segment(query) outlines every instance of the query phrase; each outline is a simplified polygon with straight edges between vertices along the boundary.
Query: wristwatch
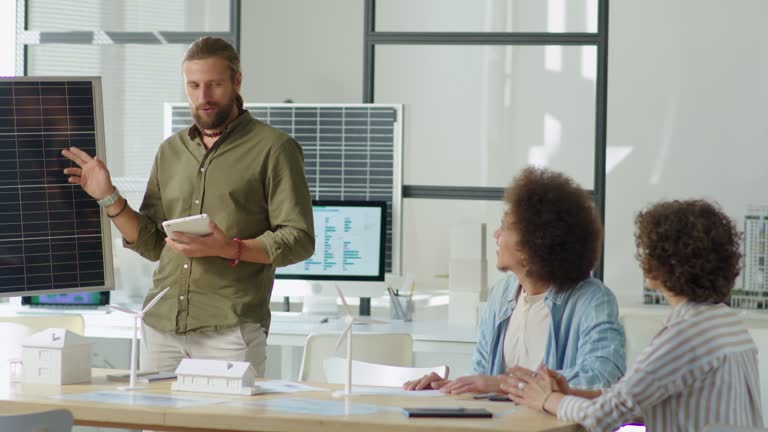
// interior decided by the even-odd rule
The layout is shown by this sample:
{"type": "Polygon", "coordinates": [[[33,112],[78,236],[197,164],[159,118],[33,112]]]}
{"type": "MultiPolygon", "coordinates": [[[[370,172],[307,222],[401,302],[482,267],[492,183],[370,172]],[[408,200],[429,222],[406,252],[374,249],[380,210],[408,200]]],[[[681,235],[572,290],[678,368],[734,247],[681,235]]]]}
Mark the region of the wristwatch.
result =
{"type": "Polygon", "coordinates": [[[119,200],[121,196],[117,188],[115,186],[115,189],[113,193],[106,197],[100,200],[97,200],[98,205],[101,207],[107,207],[113,204],[119,200]]]}

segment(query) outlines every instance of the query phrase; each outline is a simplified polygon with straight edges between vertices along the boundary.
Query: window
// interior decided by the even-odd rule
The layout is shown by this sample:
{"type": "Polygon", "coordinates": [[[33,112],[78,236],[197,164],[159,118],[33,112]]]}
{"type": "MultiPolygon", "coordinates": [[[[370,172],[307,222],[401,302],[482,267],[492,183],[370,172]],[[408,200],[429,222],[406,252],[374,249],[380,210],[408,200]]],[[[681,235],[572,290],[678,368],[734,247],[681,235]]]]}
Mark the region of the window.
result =
{"type": "MultiPolygon", "coordinates": [[[[449,249],[447,233],[455,223],[486,223],[490,234],[497,225],[498,215],[490,215],[514,175],[524,166],[537,165],[564,172],[593,192],[602,215],[604,203],[607,40],[608,0],[537,0],[475,1],[469,0],[365,0],[364,102],[404,103],[403,271],[417,273],[421,284],[440,286],[446,275],[449,249]],[[430,201],[411,204],[416,199],[430,201]]],[[[487,277],[492,284],[498,277],[487,277]]],[[[602,278],[602,267],[596,274],[602,278]]]]}
{"type": "MultiPolygon", "coordinates": [[[[163,139],[163,103],[186,101],[181,76],[181,59],[188,44],[204,35],[223,37],[238,45],[238,21],[232,18],[239,8],[239,1],[224,2],[217,0],[172,0],[161,2],[149,0],[116,0],[112,1],[86,0],[75,2],[64,0],[26,0],[21,2],[17,21],[26,23],[26,28],[17,28],[17,58],[27,60],[17,64],[17,75],[101,76],[105,121],[106,159],[115,184],[134,209],[139,207],[156,150],[163,139]]],[[[118,230],[112,229],[115,290],[111,300],[117,303],[141,304],[156,265],[123,248],[118,230]]]]}
{"type": "Polygon", "coordinates": [[[50,351],[46,350],[40,350],[38,353],[40,362],[41,361],[50,361],[51,358],[50,353],[51,355],[50,351]]]}

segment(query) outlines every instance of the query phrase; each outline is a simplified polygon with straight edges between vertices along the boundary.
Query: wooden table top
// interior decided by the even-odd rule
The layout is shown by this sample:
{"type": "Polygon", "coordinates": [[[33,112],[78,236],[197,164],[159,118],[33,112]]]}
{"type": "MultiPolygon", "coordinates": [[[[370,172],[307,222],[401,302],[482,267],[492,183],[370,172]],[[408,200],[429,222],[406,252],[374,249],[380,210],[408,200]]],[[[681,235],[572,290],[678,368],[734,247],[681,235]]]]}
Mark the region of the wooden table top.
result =
{"type": "MultiPolygon", "coordinates": [[[[225,401],[218,404],[190,407],[169,407],[90,402],[55,398],[61,395],[102,391],[115,391],[121,384],[106,381],[105,375],[116,370],[94,369],[93,379],[91,384],[62,386],[18,383],[9,383],[7,379],[0,380],[0,411],[4,414],[22,413],[65,408],[71,410],[78,425],[175,431],[321,431],[347,432],[364,430],[373,432],[442,431],[583,431],[580,425],[561,421],[553,417],[505,402],[476,401],[467,396],[416,397],[383,395],[364,395],[342,398],[332,396],[330,392],[285,393],[253,396],[232,396],[206,393],[172,392],[170,388],[171,382],[155,382],[138,391],[145,394],[213,399],[225,401]],[[273,409],[255,402],[299,397],[305,400],[333,401],[337,410],[344,406],[352,410],[349,414],[335,416],[297,413],[273,409]],[[408,418],[402,414],[402,407],[446,407],[485,408],[494,413],[491,419],[408,418]],[[391,408],[368,414],[355,414],[358,404],[369,406],[373,405],[391,408]]],[[[310,384],[330,389],[340,389],[338,385],[310,384]]]]}

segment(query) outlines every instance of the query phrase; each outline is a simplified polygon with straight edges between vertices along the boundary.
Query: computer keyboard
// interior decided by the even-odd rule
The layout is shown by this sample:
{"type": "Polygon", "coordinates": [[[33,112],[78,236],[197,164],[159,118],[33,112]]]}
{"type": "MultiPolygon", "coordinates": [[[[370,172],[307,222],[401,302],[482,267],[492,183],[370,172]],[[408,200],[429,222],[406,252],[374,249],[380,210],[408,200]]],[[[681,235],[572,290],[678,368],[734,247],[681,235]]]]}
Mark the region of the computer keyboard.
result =
{"type": "Polygon", "coordinates": [[[306,324],[322,324],[334,319],[336,318],[322,315],[308,314],[304,314],[300,312],[284,312],[274,311],[271,313],[271,317],[272,322],[306,324]]]}
{"type": "Polygon", "coordinates": [[[16,310],[16,313],[21,314],[28,314],[32,315],[45,314],[79,314],[102,313],[108,312],[109,308],[106,306],[84,305],[24,305],[16,310]]]}

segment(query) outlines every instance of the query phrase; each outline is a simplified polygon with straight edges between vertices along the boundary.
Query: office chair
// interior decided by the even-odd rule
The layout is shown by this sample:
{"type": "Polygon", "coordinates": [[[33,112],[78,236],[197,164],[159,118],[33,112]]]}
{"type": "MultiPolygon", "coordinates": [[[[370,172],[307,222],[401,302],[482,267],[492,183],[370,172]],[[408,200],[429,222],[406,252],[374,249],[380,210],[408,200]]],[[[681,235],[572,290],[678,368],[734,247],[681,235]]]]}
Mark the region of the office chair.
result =
{"type": "MultiPolygon", "coordinates": [[[[352,360],[352,384],[357,385],[370,386],[399,387],[407,381],[417,379],[434,372],[443,378],[447,378],[449,367],[445,365],[429,368],[404,367],[387,365],[352,360]]],[[[344,384],[346,380],[346,358],[332,357],[325,360],[323,364],[327,383],[334,384],[344,384]]]]}
{"type": "MultiPolygon", "coordinates": [[[[355,360],[394,366],[410,367],[412,363],[413,340],[410,334],[396,334],[392,333],[374,334],[359,333],[352,335],[352,358],[355,360]]],[[[336,345],[340,334],[335,334],[310,334],[306,341],[299,376],[299,381],[325,382],[325,374],[323,362],[328,358],[340,356],[346,356],[346,343],[342,345],[336,353],[336,345]]]]}
{"type": "Polygon", "coordinates": [[[24,414],[4,415],[0,415],[0,431],[29,432],[71,432],[73,424],[73,417],[69,410],[53,410],[48,411],[24,414]]]}

